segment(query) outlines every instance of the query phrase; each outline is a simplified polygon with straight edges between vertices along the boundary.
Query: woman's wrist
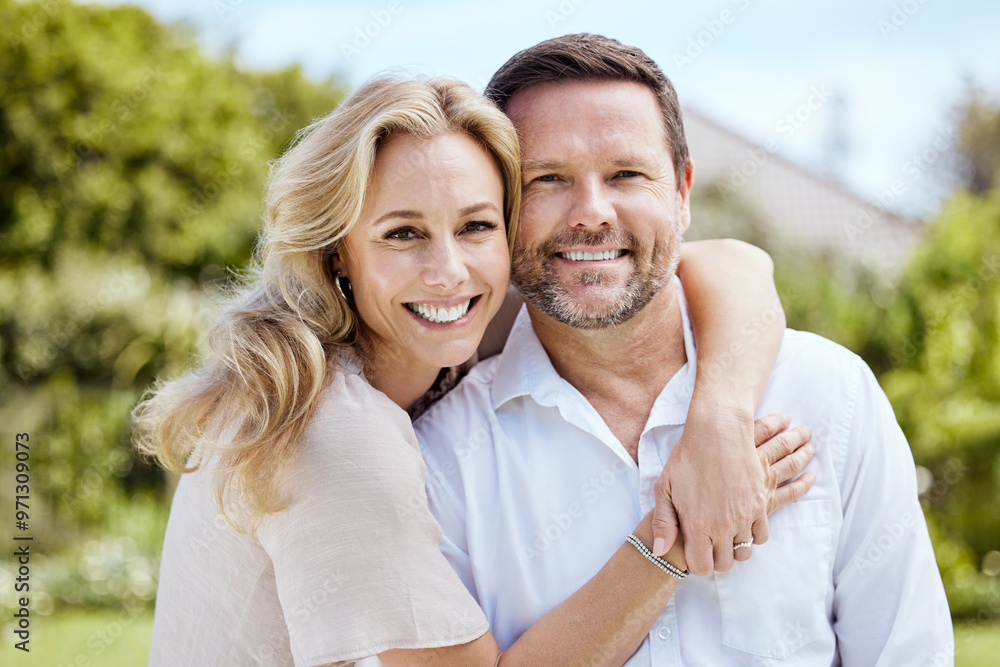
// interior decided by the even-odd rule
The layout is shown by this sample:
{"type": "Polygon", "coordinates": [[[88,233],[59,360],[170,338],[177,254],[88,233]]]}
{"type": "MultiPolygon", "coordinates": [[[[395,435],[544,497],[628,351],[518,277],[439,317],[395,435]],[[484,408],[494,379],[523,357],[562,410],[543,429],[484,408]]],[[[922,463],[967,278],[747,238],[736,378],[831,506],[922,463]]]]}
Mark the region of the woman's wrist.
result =
{"type": "MultiPolygon", "coordinates": [[[[684,541],[679,529],[673,545],[661,558],[680,570],[685,571],[688,569],[686,560],[684,556],[684,541]]],[[[652,519],[652,513],[648,513],[632,533],[651,551],[653,544],[652,519]]]]}
{"type": "Polygon", "coordinates": [[[752,436],[754,423],[755,399],[753,392],[747,389],[741,390],[733,386],[723,388],[717,384],[700,388],[696,385],[689,408],[685,426],[697,424],[699,421],[717,426],[727,426],[733,429],[733,432],[744,431],[752,436]]]}

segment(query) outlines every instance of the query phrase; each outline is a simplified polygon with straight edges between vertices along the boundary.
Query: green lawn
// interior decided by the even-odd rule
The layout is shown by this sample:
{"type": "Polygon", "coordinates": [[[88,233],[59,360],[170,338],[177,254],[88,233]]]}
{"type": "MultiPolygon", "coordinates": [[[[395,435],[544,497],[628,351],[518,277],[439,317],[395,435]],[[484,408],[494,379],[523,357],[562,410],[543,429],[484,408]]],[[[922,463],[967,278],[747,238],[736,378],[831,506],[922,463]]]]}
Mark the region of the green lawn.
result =
{"type": "Polygon", "coordinates": [[[963,622],[955,624],[956,661],[956,667],[986,667],[1000,664],[1000,624],[996,623],[983,624],[963,622]]]}
{"type": "MultiPolygon", "coordinates": [[[[33,617],[31,630],[30,653],[26,654],[11,647],[11,625],[4,629],[4,641],[0,651],[0,663],[6,667],[133,667],[147,664],[152,626],[152,612],[146,612],[134,618],[120,612],[108,611],[63,610],[47,617],[33,617]]],[[[956,623],[956,667],[986,667],[998,664],[1000,653],[1000,624],[963,623],[956,623]]]]}
{"type": "Polygon", "coordinates": [[[3,643],[0,647],[0,663],[5,667],[131,667],[147,665],[152,628],[152,610],[133,617],[126,613],[107,610],[58,610],[49,616],[33,616],[30,631],[29,654],[13,648],[13,626],[5,625],[3,633],[3,643]]]}

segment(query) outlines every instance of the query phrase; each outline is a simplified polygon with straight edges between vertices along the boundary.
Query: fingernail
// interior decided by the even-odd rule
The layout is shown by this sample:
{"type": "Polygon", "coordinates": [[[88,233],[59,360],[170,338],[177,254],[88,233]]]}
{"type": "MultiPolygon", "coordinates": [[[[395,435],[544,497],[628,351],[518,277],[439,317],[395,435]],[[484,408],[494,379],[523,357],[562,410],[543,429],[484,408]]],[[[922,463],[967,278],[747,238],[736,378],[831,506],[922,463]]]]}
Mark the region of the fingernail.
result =
{"type": "Polygon", "coordinates": [[[661,538],[655,538],[652,551],[654,556],[659,557],[663,555],[666,551],[665,544],[665,540],[661,538]]]}
{"type": "Polygon", "coordinates": [[[811,427],[807,425],[803,425],[801,428],[806,438],[808,439],[812,437],[812,431],[811,427]]]}

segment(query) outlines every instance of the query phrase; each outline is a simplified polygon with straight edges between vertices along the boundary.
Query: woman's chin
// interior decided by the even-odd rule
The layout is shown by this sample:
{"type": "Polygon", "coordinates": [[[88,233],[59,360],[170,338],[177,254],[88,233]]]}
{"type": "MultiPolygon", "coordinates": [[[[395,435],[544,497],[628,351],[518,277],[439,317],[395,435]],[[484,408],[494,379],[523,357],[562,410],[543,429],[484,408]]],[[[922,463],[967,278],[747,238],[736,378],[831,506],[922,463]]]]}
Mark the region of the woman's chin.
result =
{"type": "Polygon", "coordinates": [[[427,350],[425,358],[432,366],[439,368],[444,368],[456,366],[463,364],[473,357],[477,350],[481,336],[473,340],[454,341],[450,344],[444,345],[435,350],[427,350]]]}

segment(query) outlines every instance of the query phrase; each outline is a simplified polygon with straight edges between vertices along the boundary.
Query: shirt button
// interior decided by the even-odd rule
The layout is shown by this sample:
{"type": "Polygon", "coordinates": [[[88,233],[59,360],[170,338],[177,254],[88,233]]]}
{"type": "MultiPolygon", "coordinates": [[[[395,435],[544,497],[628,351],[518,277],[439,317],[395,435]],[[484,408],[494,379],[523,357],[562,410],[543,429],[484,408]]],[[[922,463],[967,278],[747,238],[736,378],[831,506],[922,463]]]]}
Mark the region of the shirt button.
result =
{"type": "Polygon", "coordinates": [[[672,634],[671,629],[665,626],[661,626],[657,632],[657,636],[662,640],[669,640],[672,634]]]}

